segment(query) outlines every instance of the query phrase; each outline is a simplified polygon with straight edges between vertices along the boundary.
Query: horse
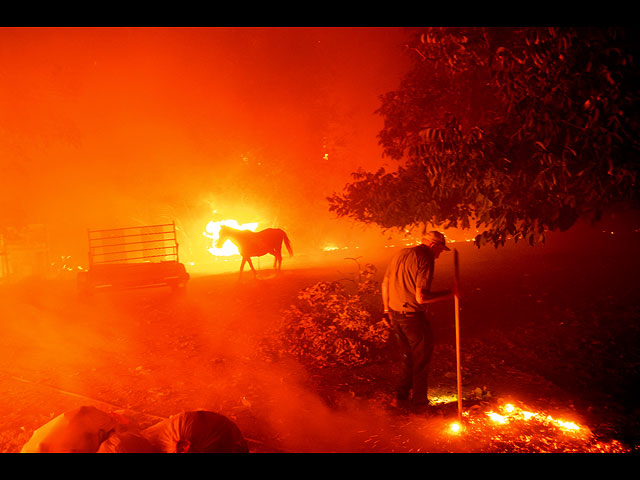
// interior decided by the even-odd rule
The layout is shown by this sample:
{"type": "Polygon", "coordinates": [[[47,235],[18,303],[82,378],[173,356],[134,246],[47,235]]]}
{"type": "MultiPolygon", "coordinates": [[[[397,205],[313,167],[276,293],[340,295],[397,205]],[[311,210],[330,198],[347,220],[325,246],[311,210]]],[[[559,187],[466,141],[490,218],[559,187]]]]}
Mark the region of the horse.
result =
{"type": "Polygon", "coordinates": [[[293,252],[290,241],[286,233],[281,229],[270,228],[256,232],[248,230],[239,230],[223,225],[220,229],[218,240],[216,242],[216,247],[221,248],[224,242],[228,239],[236,245],[242,258],[239,275],[241,276],[245,263],[248,263],[252,270],[255,278],[257,274],[250,257],[257,257],[269,254],[274,255],[274,269],[278,273],[281,269],[282,258],[281,251],[283,242],[291,256],[293,256],[293,252]]]}

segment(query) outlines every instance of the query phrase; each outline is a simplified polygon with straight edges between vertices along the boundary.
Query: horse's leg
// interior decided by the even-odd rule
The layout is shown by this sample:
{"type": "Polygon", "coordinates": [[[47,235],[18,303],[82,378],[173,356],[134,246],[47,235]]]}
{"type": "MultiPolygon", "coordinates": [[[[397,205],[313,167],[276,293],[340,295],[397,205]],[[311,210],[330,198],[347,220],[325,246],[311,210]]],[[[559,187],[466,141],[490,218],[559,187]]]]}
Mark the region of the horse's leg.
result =
{"type": "Polygon", "coordinates": [[[240,268],[239,277],[240,280],[243,270],[246,260],[245,256],[244,258],[243,256],[240,268]]]}
{"type": "Polygon", "coordinates": [[[274,256],[274,270],[278,270],[278,255],[277,251],[275,251],[273,252],[270,253],[274,256]]]}
{"type": "Polygon", "coordinates": [[[280,272],[282,259],[281,250],[282,244],[282,240],[280,240],[277,247],[275,247],[274,252],[273,254],[275,258],[274,263],[274,269],[280,272]]]}
{"type": "Polygon", "coordinates": [[[253,270],[254,278],[258,277],[257,276],[257,273],[253,265],[250,257],[247,257],[246,260],[251,268],[252,272],[253,270]]]}

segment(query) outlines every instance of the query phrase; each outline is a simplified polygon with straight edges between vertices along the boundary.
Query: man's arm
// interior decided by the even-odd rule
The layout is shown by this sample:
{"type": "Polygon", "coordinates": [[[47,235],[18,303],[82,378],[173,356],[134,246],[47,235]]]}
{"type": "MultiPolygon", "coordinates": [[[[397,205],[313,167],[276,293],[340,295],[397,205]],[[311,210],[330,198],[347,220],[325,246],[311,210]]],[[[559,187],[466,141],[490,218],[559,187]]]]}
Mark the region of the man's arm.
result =
{"type": "Polygon", "coordinates": [[[389,284],[387,275],[385,274],[384,278],[383,278],[381,290],[383,303],[383,314],[382,318],[386,325],[391,328],[391,321],[388,301],[389,297],[388,293],[388,288],[389,284]]]}
{"type": "Polygon", "coordinates": [[[416,289],[416,301],[420,304],[428,304],[454,297],[450,289],[432,292],[430,291],[435,269],[433,258],[423,267],[426,269],[419,273],[419,277],[425,280],[422,282],[417,282],[416,289]]]}
{"type": "Polygon", "coordinates": [[[388,290],[389,284],[387,275],[385,273],[385,275],[382,282],[381,289],[381,290],[383,305],[384,312],[387,313],[389,312],[389,306],[388,301],[389,297],[388,290]]]}
{"type": "Polygon", "coordinates": [[[434,303],[438,301],[445,300],[453,297],[454,296],[453,292],[449,289],[433,292],[425,292],[420,288],[416,288],[416,299],[419,304],[427,304],[434,303]]]}

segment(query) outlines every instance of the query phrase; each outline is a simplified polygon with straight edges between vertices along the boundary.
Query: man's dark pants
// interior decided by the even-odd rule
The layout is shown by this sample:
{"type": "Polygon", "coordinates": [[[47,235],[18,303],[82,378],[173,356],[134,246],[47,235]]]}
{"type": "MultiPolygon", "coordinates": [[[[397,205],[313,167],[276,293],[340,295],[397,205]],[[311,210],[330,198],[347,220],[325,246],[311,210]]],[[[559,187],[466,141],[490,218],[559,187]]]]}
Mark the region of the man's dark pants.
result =
{"type": "Polygon", "coordinates": [[[408,400],[410,391],[413,390],[411,400],[413,404],[420,405],[428,403],[428,371],[434,344],[432,327],[424,312],[399,313],[392,310],[390,314],[396,338],[402,354],[403,360],[401,377],[397,388],[396,395],[398,400],[408,400]]]}

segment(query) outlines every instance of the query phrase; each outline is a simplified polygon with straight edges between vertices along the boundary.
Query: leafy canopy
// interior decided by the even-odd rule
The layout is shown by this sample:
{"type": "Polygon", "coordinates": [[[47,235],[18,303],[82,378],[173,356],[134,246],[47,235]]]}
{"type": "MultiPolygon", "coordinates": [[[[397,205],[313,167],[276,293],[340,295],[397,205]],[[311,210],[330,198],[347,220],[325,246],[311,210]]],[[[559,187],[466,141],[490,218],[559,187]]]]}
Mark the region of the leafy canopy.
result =
{"type": "Polygon", "coordinates": [[[424,28],[413,31],[407,47],[412,56],[412,66],[396,90],[382,95],[378,113],[384,117],[384,127],[378,137],[384,155],[398,161],[397,171],[353,172],[353,182],[328,198],[330,211],[387,229],[416,227],[477,228],[476,245],[504,245],[507,238],[524,239],[532,245],[544,241],[545,230],[565,230],[583,215],[597,220],[604,209],[618,202],[637,202],[638,155],[639,151],[638,70],[634,59],[638,44],[631,30],[619,28],[447,28],[424,28]]]}

